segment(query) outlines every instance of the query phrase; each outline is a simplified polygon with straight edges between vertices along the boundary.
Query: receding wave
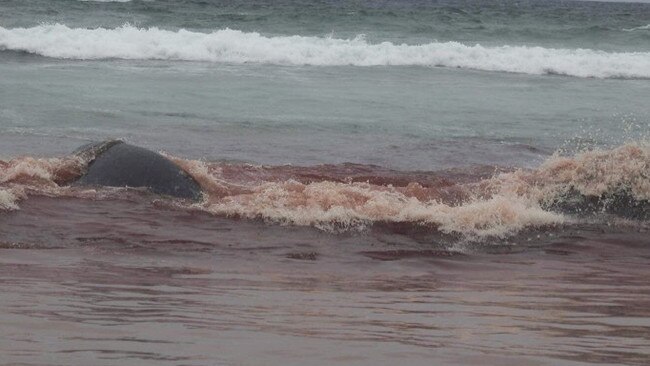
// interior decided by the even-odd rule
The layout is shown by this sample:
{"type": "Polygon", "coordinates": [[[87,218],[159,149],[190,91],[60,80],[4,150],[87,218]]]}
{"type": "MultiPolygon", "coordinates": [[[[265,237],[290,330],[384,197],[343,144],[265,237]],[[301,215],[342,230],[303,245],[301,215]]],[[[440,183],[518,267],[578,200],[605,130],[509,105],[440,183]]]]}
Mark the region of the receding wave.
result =
{"type": "MultiPolygon", "coordinates": [[[[181,208],[205,211],[216,215],[263,220],[273,224],[311,226],[328,231],[362,230],[370,226],[391,223],[416,225],[446,234],[477,240],[490,237],[506,237],[522,230],[569,224],[577,217],[610,212],[645,222],[650,219],[650,153],[649,143],[631,143],[609,150],[594,150],[571,156],[554,156],[536,169],[504,172],[485,179],[483,170],[476,173],[475,179],[455,178],[454,174],[442,172],[412,173],[377,170],[375,175],[372,167],[338,166],[297,167],[285,166],[269,167],[243,164],[213,163],[168,156],[196,179],[205,193],[204,201],[197,203],[176,202],[181,208]]],[[[78,155],[61,158],[40,158],[24,157],[0,162],[0,210],[17,210],[21,201],[32,194],[90,199],[124,199],[124,189],[75,187],[68,184],[84,173],[88,162],[78,155]]]]}
{"type": "Polygon", "coordinates": [[[330,37],[282,36],[265,36],[258,33],[224,29],[206,33],[183,30],[174,31],[151,28],[144,29],[126,25],[113,29],[98,28],[94,29],[72,28],[59,24],[23,28],[0,28],[0,49],[27,52],[53,58],[87,60],[108,59],[155,60],[177,60],[240,64],[245,63],[259,63],[287,65],[340,66],[344,65],[363,66],[435,66],[531,74],[556,74],[580,77],[611,78],[650,78],[650,52],[617,53],[585,49],[558,49],[538,47],[516,46],[486,47],[479,45],[467,45],[456,42],[433,42],[419,45],[397,44],[389,42],[370,43],[362,35],[352,39],[341,39],[330,37]]]}

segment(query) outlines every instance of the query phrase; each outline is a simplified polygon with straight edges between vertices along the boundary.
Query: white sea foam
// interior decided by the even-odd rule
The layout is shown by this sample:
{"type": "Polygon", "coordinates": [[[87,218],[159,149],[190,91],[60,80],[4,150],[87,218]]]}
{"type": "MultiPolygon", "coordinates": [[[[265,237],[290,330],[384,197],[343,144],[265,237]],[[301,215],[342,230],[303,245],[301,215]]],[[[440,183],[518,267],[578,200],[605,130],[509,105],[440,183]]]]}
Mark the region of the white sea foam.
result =
{"type": "Polygon", "coordinates": [[[461,205],[455,206],[435,201],[421,201],[414,197],[409,197],[391,187],[378,187],[365,183],[349,183],[323,182],[304,184],[293,181],[279,183],[269,183],[255,189],[250,193],[220,198],[205,206],[206,210],[215,214],[253,218],[260,218],[276,223],[316,227],[328,231],[361,229],[375,222],[418,223],[435,227],[441,232],[449,234],[460,234],[468,238],[505,237],[527,227],[540,227],[562,223],[564,219],[562,215],[545,211],[534,201],[526,197],[514,195],[496,195],[487,199],[476,198],[461,205]]]}
{"type": "Polygon", "coordinates": [[[531,172],[521,170],[511,173],[503,173],[492,179],[483,182],[496,188],[490,190],[503,194],[518,194],[522,192],[538,201],[552,200],[562,193],[572,189],[577,191],[584,195],[597,197],[622,191],[628,191],[634,199],[639,200],[650,201],[650,143],[646,141],[640,141],[623,145],[613,149],[607,150],[598,149],[590,151],[586,151],[570,157],[554,155],[545,162],[537,169],[531,172]]]}
{"type": "Polygon", "coordinates": [[[650,30],[650,24],[647,24],[647,25],[630,28],[624,29],[622,30],[630,32],[633,31],[646,30],[650,30]]]}
{"type": "Polygon", "coordinates": [[[128,25],[113,29],[98,28],[94,29],[71,28],[60,24],[23,28],[0,28],[0,49],[27,52],[55,58],[88,60],[116,58],[121,59],[174,60],[232,63],[263,63],[285,65],[335,66],[339,65],[372,66],[412,65],[421,66],[438,66],[532,74],[559,74],[579,77],[614,78],[650,78],[650,52],[637,52],[617,53],[585,49],[560,49],[519,46],[486,47],[479,45],[467,45],[456,42],[433,42],[419,45],[397,44],[389,42],[369,43],[362,35],[350,40],[327,37],[279,36],[273,37],[227,29],[206,33],[184,30],[172,31],[155,28],[142,29],[128,25]]]}
{"type": "Polygon", "coordinates": [[[18,205],[16,203],[17,199],[18,199],[10,190],[6,189],[0,189],[0,211],[7,210],[13,210],[18,209],[18,205]]]}
{"type": "Polygon", "coordinates": [[[29,192],[57,196],[64,196],[67,192],[67,184],[80,176],[87,162],[76,156],[62,158],[44,158],[22,157],[6,161],[0,160],[0,211],[19,209],[18,202],[27,198],[29,192]]]}

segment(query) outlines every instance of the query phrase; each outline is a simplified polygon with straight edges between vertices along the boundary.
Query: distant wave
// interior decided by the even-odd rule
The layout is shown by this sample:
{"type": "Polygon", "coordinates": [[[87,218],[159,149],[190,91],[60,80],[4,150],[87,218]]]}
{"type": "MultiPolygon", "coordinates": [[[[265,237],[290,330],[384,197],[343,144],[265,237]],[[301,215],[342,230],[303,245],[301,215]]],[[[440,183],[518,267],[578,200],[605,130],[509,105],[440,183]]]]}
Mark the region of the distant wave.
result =
{"type": "Polygon", "coordinates": [[[261,63],[290,65],[336,66],[340,65],[371,66],[413,65],[422,66],[438,66],[531,74],[556,74],[580,77],[613,78],[650,78],[650,52],[613,53],[586,49],[559,49],[519,46],[486,47],[478,45],[470,46],[455,42],[435,42],[419,45],[395,44],[390,42],[368,43],[362,35],[350,40],[327,37],[281,36],[271,37],[227,29],[206,33],[185,30],[171,31],[154,28],[143,29],[127,25],[114,29],[99,28],[95,29],[71,28],[64,25],[55,24],[24,28],[0,28],[0,49],[27,52],[54,58],[87,60],[106,59],[177,60],[234,63],[261,63]]]}
{"type": "Polygon", "coordinates": [[[129,2],[133,0],[79,0],[77,1],[86,2],[129,2]]]}
{"type": "Polygon", "coordinates": [[[650,24],[648,24],[648,25],[636,27],[624,29],[622,30],[630,32],[632,31],[645,30],[650,30],[650,24]]]}

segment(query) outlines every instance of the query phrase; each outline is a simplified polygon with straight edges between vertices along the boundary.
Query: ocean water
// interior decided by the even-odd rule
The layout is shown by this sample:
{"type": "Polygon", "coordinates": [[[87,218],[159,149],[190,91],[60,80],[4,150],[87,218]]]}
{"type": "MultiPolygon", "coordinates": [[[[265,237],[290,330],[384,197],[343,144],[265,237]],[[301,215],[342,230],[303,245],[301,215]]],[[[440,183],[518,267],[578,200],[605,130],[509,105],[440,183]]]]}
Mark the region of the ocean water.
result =
{"type": "Polygon", "coordinates": [[[420,1],[4,0],[0,6],[0,365],[393,365],[475,365],[646,365],[650,356],[650,140],[650,2],[532,1],[420,1]],[[93,160],[72,153],[79,145],[115,138],[162,153],[193,177],[205,192],[199,203],[155,195],[140,188],[74,186],[93,160]]]}

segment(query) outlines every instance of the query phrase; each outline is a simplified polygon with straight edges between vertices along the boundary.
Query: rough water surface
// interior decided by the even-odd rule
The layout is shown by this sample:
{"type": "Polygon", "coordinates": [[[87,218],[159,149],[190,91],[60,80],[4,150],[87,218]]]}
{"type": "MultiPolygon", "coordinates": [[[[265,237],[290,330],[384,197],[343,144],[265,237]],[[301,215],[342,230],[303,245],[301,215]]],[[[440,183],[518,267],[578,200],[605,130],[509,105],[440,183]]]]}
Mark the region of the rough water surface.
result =
{"type": "Polygon", "coordinates": [[[169,156],[201,183],[205,196],[201,203],[161,197],[139,189],[68,186],[85,171],[80,156],[40,159],[25,157],[1,163],[4,213],[0,217],[0,276],[3,336],[0,352],[8,366],[26,359],[35,364],[106,364],[261,365],[271,363],[294,364],[391,364],[406,357],[410,364],[430,364],[432,358],[447,364],[579,364],[592,363],[642,365],[648,357],[650,288],[646,280],[650,248],[648,233],[648,148],[642,144],[629,144],[612,150],[583,152],[573,157],[554,157],[536,169],[486,173],[483,169],[410,173],[357,165],[303,167],[201,162],[169,156]],[[567,199],[566,191],[606,199],[620,190],[626,190],[645,216],[635,220],[619,216],[632,206],[610,213],[604,205],[599,211],[564,211],[542,202],[567,199]]]}

